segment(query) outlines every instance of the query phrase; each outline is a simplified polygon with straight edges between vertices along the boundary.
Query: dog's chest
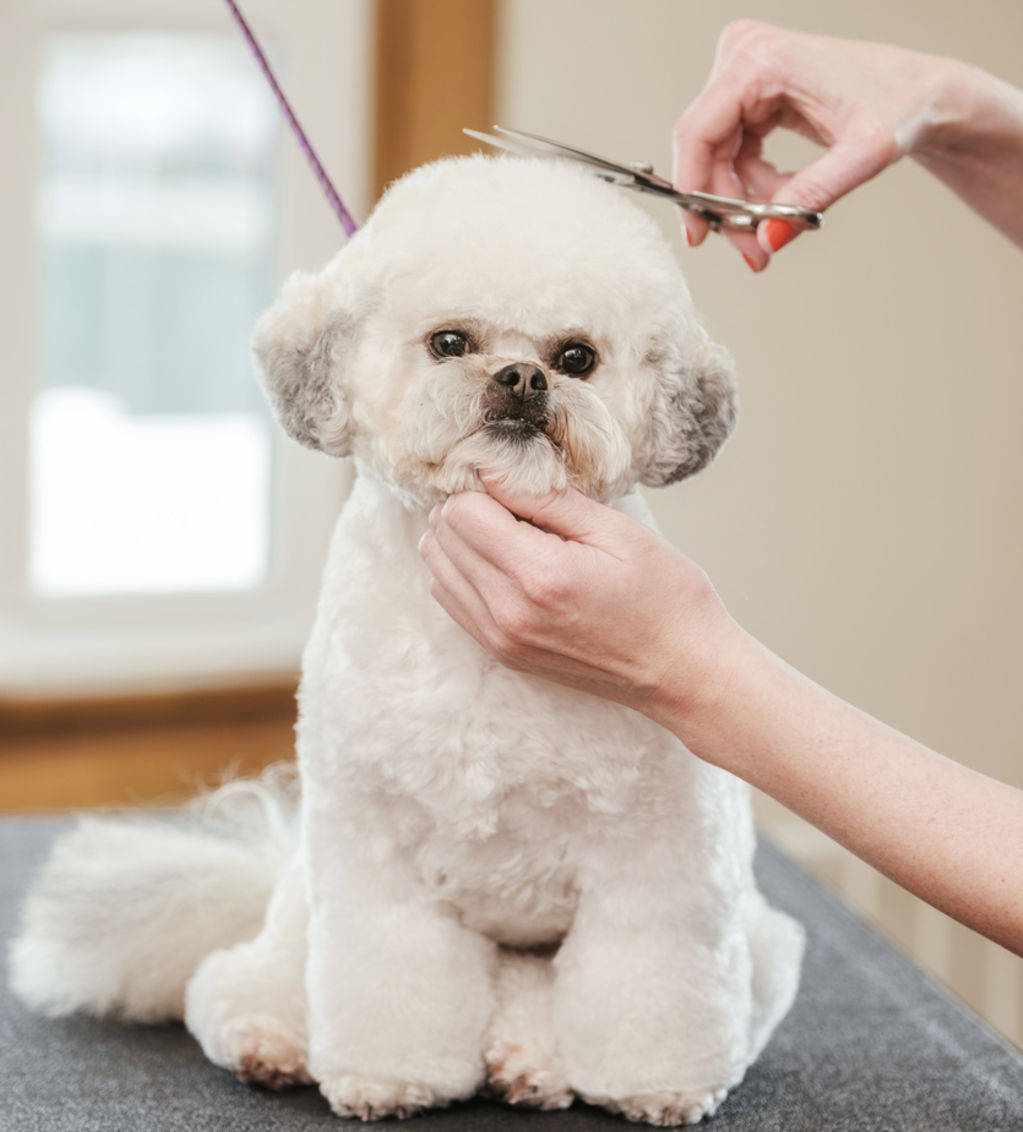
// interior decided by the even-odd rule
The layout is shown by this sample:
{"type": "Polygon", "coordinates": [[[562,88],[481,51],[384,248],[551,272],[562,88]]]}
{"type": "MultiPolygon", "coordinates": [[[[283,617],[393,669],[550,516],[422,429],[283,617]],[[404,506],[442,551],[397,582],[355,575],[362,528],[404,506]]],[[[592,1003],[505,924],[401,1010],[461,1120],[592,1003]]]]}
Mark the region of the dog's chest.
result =
{"type": "Polygon", "coordinates": [[[636,792],[662,759],[670,737],[631,712],[502,668],[453,625],[442,625],[434,638],[422,633],[398,647],[393,641],[353,665],[346,661],[319,686],[327,707],[319,715],[315,760],[356,806],[403,799],[439,826],[450,826],[453,835],[487,837],[510,825],[523,829],[527,814],[572,816],[573,823],[619,817],[634,807],[636,792]]]}
{"type": "Polygon", "coordinates": [[[301,700],[299,751],[306,785],[327,799],[341,820],[407,862],[438,899],[455,905],[467,923],[506,942],[530,943],[558,938],[573,919],[578,858],[587,842],[607,840],[683,790],[677,740],[628,709],[504,669],[446,615],[429,594],[427,571],[415,549],[423,524],[405,512],[354,500],[343,518],[331,552],[316,626],[306,654],[301,700]]]}
{"type": "Polygon", "coordinates": [[[317,620],[305,657],[301,702],[301,747],[308,772],[361,793],[413,798],[426,810],[489,823],[493,833],[503,798],[528,794],[534,807],[576,804],[595,814],[616,814],[626,809],[642,765],[673,741],[662,730],[628,709],[502,667],[445,614],[429,592],[429,573],[416,550],[427,518],[407,511],[379,486],[361,482],[340,521],[328,562],[317,620]]]}

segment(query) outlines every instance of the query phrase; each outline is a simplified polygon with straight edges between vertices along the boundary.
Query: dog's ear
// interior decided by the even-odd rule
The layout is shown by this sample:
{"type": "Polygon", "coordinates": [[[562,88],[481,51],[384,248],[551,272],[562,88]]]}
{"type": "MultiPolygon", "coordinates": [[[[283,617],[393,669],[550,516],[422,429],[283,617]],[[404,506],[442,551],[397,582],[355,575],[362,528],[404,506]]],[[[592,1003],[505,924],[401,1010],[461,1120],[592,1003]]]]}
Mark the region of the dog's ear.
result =
{"type": "Polygon", "coordinates": [[[732,431],[737,413],[737,386],[732,359],[726,350],[711,341],[701,326],[690,324],[681,335],[669,335],[652,345],[646,360],[655,373],[656,389],[650,415],[650,427],[640,474],[641,482],[648,486],[665,486],[698,472],[709,463],[732,431]]]}
{"type": "Polygon", "coordinates": [[[257,322],[252,343],[260,380],[275,414],[285,431],[298,442],[333,456],[346,456],[351,450],[351,415],[344,387],[345,363],[354,343],[357,320],[348,308],[340,281],[334,274],[295,272],[287,281],[280,296],[257,322]]]}

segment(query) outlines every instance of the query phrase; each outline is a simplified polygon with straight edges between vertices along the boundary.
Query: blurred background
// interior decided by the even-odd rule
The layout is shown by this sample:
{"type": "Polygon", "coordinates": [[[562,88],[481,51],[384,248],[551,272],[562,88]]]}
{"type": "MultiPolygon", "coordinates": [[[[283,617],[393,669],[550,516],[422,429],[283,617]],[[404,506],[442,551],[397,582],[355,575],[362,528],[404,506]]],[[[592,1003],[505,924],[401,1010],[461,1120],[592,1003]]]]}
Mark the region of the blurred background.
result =
{"type": "MultiPolygon", "coordinates": [[[[225,8],[218,0],[5,0],[0,9],[0,99],[4,125],[2,331],[7,363],[0,398],[0,807],[7,811],[172,801],[222,777],[290,755],[298,656],[311,619],[325,543],[350,480],[347,467],[289,445],[272,426],[253,385],[247,346],[253,321],[291,269],[319,267],[344,239],[225,8]]],[[[742,379],[741,425],[715,466],[695,480],[650,496],[664,531],[708,570],[735,616],[774,651],[835,692],[951,757],[1023,788],[1023,648],[1022,381],[1017,342],[1023,304],[1023,257],[909,162],[835,206],[822,233],[802,238],[758,278],[723,240],[685,249],[670,206],[647,204],[682,258],[694,297],[712,332],[735,353],[742,379]]],[[[670,127],[705,80],[720,29],[739,15],[958,56],[1023,86],[1023,9],[1016,0],[880,2],[620,0],[250,0],[242,4],[352,213],[364,219],[384,184],[419,162],[471,147],[459,129],[499,122],[670,171],[670,127]]],[[[757,802],[764,830],[1010,1037],[1023,1044],[1023,963],[926,908],[768,801],[757,802]]],[[[809,148],[789,138],[773,148],[780,165],[806,160],[809,148]]]]}

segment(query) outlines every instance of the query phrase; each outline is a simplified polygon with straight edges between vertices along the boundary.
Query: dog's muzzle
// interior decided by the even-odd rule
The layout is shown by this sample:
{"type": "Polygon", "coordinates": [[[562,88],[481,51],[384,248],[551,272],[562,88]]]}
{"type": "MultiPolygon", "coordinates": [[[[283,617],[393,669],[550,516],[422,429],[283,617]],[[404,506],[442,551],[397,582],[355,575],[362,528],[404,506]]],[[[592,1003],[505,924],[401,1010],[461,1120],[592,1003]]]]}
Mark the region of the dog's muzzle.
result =
{"type": "Polygon", "coordinates": [[[544,431],[547,424],[547,377],[541,369],[529,363],[513,363],[503,367],[490,377],[483,399],[484,417],[488,425],[495,425],[503,431],[520,432],[525,435],[534,430],[544,431]]]}

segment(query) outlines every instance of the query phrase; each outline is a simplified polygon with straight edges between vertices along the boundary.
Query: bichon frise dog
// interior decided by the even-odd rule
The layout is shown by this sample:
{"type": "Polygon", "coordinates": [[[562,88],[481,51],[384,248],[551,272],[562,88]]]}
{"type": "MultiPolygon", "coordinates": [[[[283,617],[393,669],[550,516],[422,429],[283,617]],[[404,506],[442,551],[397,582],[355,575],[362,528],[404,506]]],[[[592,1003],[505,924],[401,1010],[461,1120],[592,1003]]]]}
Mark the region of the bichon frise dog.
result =
{"type": "MultiPolygon", "coordinates": [[[[486,1088],[511,1103],[557,1109],[582,1099],[655,1126],[694,1122],[713,1112],[756,1057],[795,996],[802,929],[763,901],[751,873],[754,837],[746,786],[689,754],[674,736],[631,710],[501,667],[436,605],[417,547],[431,506],[453,492],[478,488],[481,468],[526,493],[570,486],[643,518],[635,486],[669,484],[706,466],[732,428],[735,397],[729,359],[699,325],[679,269],[653,222],[618,191],[562,163],[476,156],[428,165],[392,186],[364,228],[319,275],[297,274],[258,325],[254,345],[265,388],[283,426],[297,440],[332,456],[354,456],[359,476],[331,546],[315,626],[304,657],[298,732],[301,802],[294,835],[267,827],[262,838],[91,820],[60,842],[27,901],[12,957],[13,983],[25,1002],[50,1013],[84,1010],[142,1020],[181,1016],[213,1062],[268,1086],[315,1081],[337,1114],[372,1119],[443,1105],[486,1088]]],[[[271,817],[283,809],[257,784],[271,817]]]]}

